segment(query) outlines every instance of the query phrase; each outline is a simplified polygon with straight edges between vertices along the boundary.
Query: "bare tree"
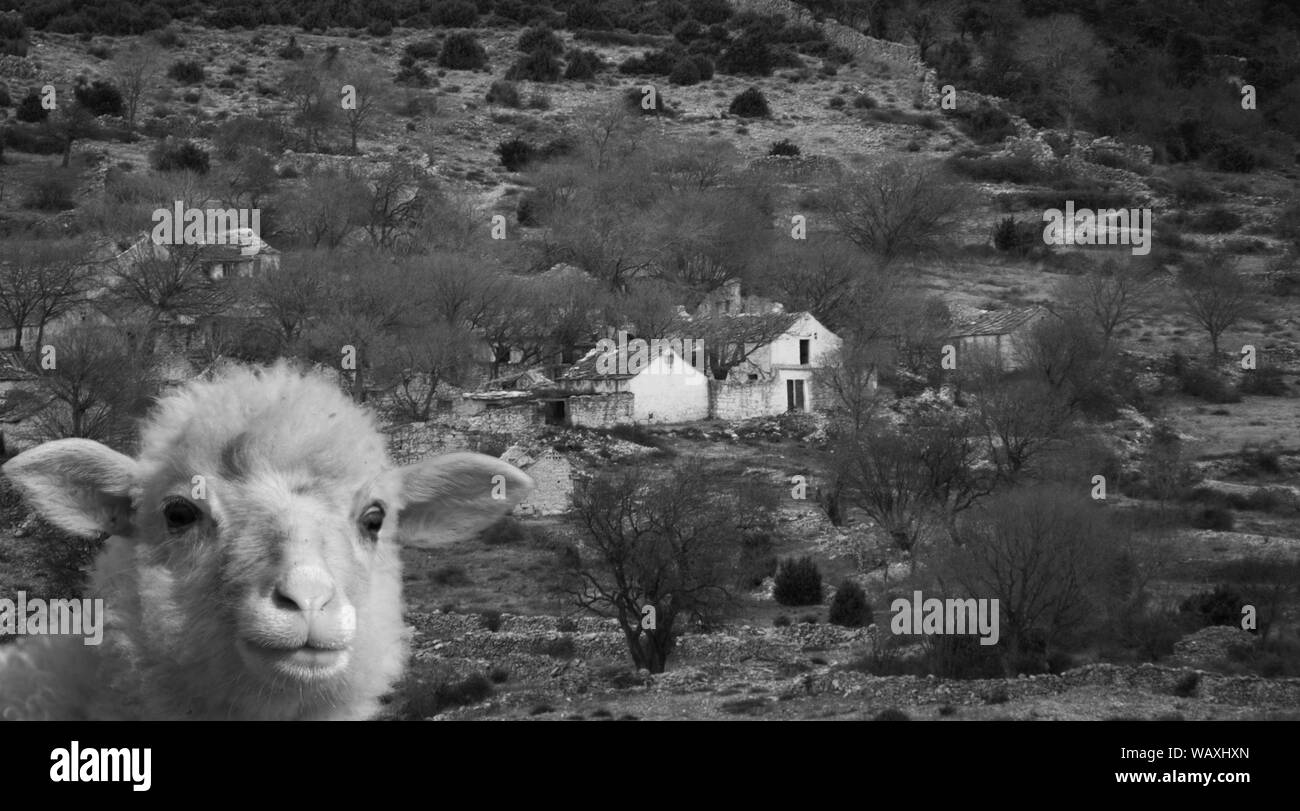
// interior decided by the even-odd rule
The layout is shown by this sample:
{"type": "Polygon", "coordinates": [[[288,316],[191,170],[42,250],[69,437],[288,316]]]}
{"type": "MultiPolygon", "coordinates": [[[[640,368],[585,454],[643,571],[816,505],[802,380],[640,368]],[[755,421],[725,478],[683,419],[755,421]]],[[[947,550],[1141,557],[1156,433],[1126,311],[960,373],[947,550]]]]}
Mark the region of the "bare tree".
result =
{"type": "Polygon", "coordinates": [[[323,313],[327,306],[326,297],[329,292],[329,280],[332,257],[324,250],[290,252],[282,256],[279,269],[254,280],[253,298],[265,316],[277,329],[282,349],[289,352],[295,347],[312,320],[323,313]]]}
{"type": "Polygon", "coordinates": [[[376,115],[387,104],[392,84],[373,64],[341,64],[331,73],[344,93],[341,99],[342,119],[350,139],[350,149],[353,154],[358,154],[357,137],[373,124],[376,115]],[[351,88],[350,93],[344,88],[351,88]]]}
{"type": "Polygon", "coordinates": [[[1218,356],[1222,334],[1251,314],[1255,308],[1255,291],[1247,279],[1239,270],[1237,261],[1222,253],[1213,253],[1203,260],[1186,265],[1179,276],[1184,312],[1208,333],[1214,358],[1218,356]]]}
{"type": "Polygon", "coordinates": [[[303,185],[278,197],[281,216],[288,227],[302,243],[313,248],[339,248],[365,221],[369,192],[364,181],[346,172],[325,171],[314,174],[307,178],[303,185]]]}
{"type": "Polygon", "coordinates": [[[1068,137],[1073,140],[1077,115],[1096,98],[1097,88],[1094,82],[1097,72],[1105,63],[1107,53],[1089,26],[1076,16],[1067,14],[1054,14],[1049,16],[1027,20],[1020,31],[1016,48],[1018,59],[1032,70],[1044,89],[1043,98],[1054,103],[1066,126],[1068,137]]]}
{"type": "Polygon", "coordinates": [[[887,263],[904,256],[932,250],[945,239],[949,239],[970,202],[970,194],[963,183],[950,176],[942,166],[915,159],[894,158],[847,176],[834,190],[835,212],[834,217],[842,233],[862,250],[878,256],[887,263]]]}
{"type": "Polygon", "coordinates": [[[1003,478],[1013,481],[1032,460],[1053,443],[1065,436],[1073,415],[1067,400],[1044,380],[1009,379],[990,373],[975,381],[966,381],[975,396],[974,412],[987,440],[989,456],[1003,478]]]}
{"type": "Polygon", "coordinates": [[[148,365],[119,331],[113,328],[77,326],[63,332],[52,341],[53,355],[34,357],[32,367],[39,375],[40,390],[49,402],[35,416],[37,434],[46,439],[79,437],[91,439],[122,447],[133,431],[135,418],[141,415],[155,384],[148,371],[148,365]],[[52,362],[39,362],[46,357],[52,362]]]}
{"type": "Polygon", "coordinates": [[[730,584],[734,583],[745,516],[740,514],[733,494],[718,491],[715,479],[701,461],[678,462],[666,475],[657,475],[644,466],[634,465],[599,474],[578,484],[572,500],[585,547],[590,550],[576,567],[567,591],[575,606],[618,620],[635,665],[656,674],[663,671],[683,621],[714,622],[732,599],[730,584]]]}
{"type": "Polygon", "coordinates": [[[109,292],[104,303],[117,320],[142,323],[144,327],[142,351],[147,357],[156,350],[159,336],[166,327],[195,321],[218,314],[230,308],[236,299],[235,288],[208,277],[203,262],[204,245],[180,245],[158,246],[148,243],[141,252],[109,263],[109,292]]]}
{"type": "Polygon", "coordinates": [[[746,361],[757,351],[785,333],[792,326],[795,316],[787,313],[710,314],[683,320],[677,330],[684,336],[703,342],[705,359],[710,375],[717,380],[726,380],[730,371],[746,361]]]}
{"type": "Polygon", "coordinates": [[[1112,260],[1080,276],[1070,277],[1062,283],[1057,297],[1060,312],[1071,314],[1092,324],[1100,332],[1103,347],[1109,347],[1116,330],[1138,320],[1154,309],[1157,280],[1151,268],[1142,266],[1122,268],[1112,260]]]}
{"type": "Polygon", "coordinates": [[[1000,634],[1006,641],[1002,658],[1008,675],[1015,675],[1034,635],[1045,641],[1044,660],[1061,636],[1078,629],[1100,610],[1100,587],[1106,582],[1107,568],[1113,557],[1111,542],[1113,531],[1103,513],[1082,492],[1058,486],[1043,486],[1012,491],[989,500],[960,523],[958,537],[946,547],[937,568],[947,591],[954,584],[970,595],[999,601],[1000,634]]]}
{"type": "Polygon", "coordinates": [[[405,418],[418,422],[426,422],[432,417],[440,385],[462,386],[474,369],[474,336],[461,325],[443,322],[420,325],[407,331],[385,355],[382,368],[375,370],[380,379],[394,379],[393,399],[399,413],[405,418]]]}
{"type": "Polygon", "coordinates": [[[22,335],[24,326],[37,327],[37,345],[43,342],[46,326],[83,302],[95,272],[94,265],[90,262],[86,244],[74,241],[43,241],[17,240],[9,243],[0,264],[0,311],[13,325],[15,332],[12,350],[23,351],[22,335]]]}
{"type": "Polygon", "coordinates": [[[46,127],[64,142],[61,166],[66,169],[69,165],[72,149],[75,142],[95,135],[99,130],[95,117],[79,102],[61,104],[56,111],[46,121],[46,127]]]}
{"type": "Polygon", "coordinates": [[[363,199],[362,227],[369,237],[373,247],[382,250],[392,250],[399,247],[412,248],[408,240],[421,221],[426,207],[437,195],[431,178],[418,165],[396,161],[365,183],[368,193],[363,199]]]}
{"type": "Polygon", "coordinates": [[[338,88],[333,81],[326,80],[330,72],[322,59],[305,59],[294,63],[286,70],[282,78],[281,86],[294,111],[293,122],[300,129],[303,145],[308,151],[318,151],[322,134],[331,128],[338,119],[341,109],[339,103],[338,88]]]}
{"type": "Polygon", "coordinates": [[[115,84],[122,93],[128,129],[133,132],[141,99],[161,72],[163,57],[161,49],[151,40],[141,38],[129,46],[117,49],[110,64],[110,74],[115,84]]]}

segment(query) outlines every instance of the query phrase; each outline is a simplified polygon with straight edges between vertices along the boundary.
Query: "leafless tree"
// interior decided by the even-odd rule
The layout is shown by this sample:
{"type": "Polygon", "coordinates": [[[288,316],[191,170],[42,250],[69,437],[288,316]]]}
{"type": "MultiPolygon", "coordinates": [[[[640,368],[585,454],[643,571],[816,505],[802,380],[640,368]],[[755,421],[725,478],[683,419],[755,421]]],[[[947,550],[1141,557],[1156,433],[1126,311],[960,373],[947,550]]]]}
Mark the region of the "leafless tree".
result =
{"type": "Polygon", "coordinates": [[[896,158],[877,162],[872,166],[848,175],[834,190],[834,217],[842,233],[862,250],[878,256],[887,263],[907,255],[931,251],[952,234],[971,201],[971,195],[964,184],[949,175],[942,166],[917,159],[896,158]]]}
{"type": "Polygon", "coordinates": [[[1208,333],[1214,358],[1219,355],[1221,335],[1255,311],[1256,292],[1247,278],[1239,270],[1237,261],[1222,253],[1212,253],[1203,260],[1190,263],[1182,269],[1179,277],[1184,312],[1208,333]]]}
{"type": "Polygon", "coordinates": [[[738,315],[724,314],[711,314],[694,317],[681,322],[678,331],[681,335],[703,342],[705,359],[710,375],[717,380],[726,380],[730,371],[746,361],[757,351],[785,333],[793,325],[794,315],[786,313],[755,313],[738,315]]]}
{"type": "Polygon", "coordinates": [[[337,249],[360,227],[365,218],[369,191],[362,180],[346,172],[325,171],[316,173],[307,178],[301,187],[289,191],[279,198],[279,209],[288,228],[308,247],[337,249]]]}
{"type": "Polygon", "coordinates": [[[392,85],[374,65],[361,63],[338,64],[331,74],[338,85],[336,93],[346,87],[351,87],[350,97],[341,98],[340,102],[347,101],[351,104],[341,105],[343,123],[349,135],[351,153],[358,154],[357,142],[359,135],[372,125],[377,114],[387,105],[392,85]]]}
{"type": "Polygon", "coordinates": [[[115,320],[144,324],[142,352],[148,357],[156,350],[158,338],[165,327],[195,321],[224,312],[234,304],[236,288],[210,278],[205,271],[203,257],[205,245],[180,245],[158,246],[146,242],[141,252],[109,262],[109,291],[103,302],[115,320]]]}
{"type": "Polygon", "coordinates": [[[393,398],[398,411],[405,418],[418,422],[427,422],[433,414],[439,387],[444,384],[462,386],[474,370],[475,337],[461,325],[447,322],[433,322],[406,330],[389,353],[385,353],[383,366],[375,371],[380,380],[392,379],[394,383],[393,398]]]}
{"type": "Polygon", "coordinates": [[[142,38],[130,45],[116,50],[109,68],[114,83],[122,93],[128,129],[133,131],[138,113],[141,99],[157,78],[162,69],[163,57],[161,49],[152,41],[142,38]]]}
{"type": "Polygon", "coordinates": [[[1032,70],[1044,89],[1043,97],[1056,106],[1066,126],[1068,137],[1073,140],[1077,115],[1096,98],[1097,88],[1094,82],[1097,72],[1105,63],[1106,52],[1089,26],[1076,16],[1068,14],[1055,14],[1026,21],[1019,34],[1016,49],[1018,59],[1032,70]]]}
{"type": "Polygon", "coordinates": [[[732,599],[730,584],[734,581],[745,517],[739,513],[733,494],[719,492],[715,479],[701,461],[689,460],[677,463],[667,475],[657,475],[645,466],[630,466],[598,474],[576,486],[573,502],[585,549],[591,550],[574,569],[567,591],[575,606],[618,620],[635,666],[662,673],[683,621],[715,622],[732,599]]]}
{"type": "Polygon", "coordinates": [[[321,135],[331,128],[340,117],[339,89],[329,77],[330,73],[322,58],[300,60],[292,64],[282,76],[281,86],[294,111],[293,122],[301,131],[303,146],[309,151],[319,151],[321,135]]]}
{"type": "Polygon", "coordinates": [[[53,241],[16,240],[9,243],[0,262],[0,311],[14,327],[15,333],[12,350],[23,351],[22,334],[24,326],[35,326],[37,330],[37,345],[42,344],[46,326],[83,302],[96,272],[86,245],[76,241],[67,240],[53,241]]]}
{"type": "Polygon", "coordinates": [[[1104,347],[1109,347],[1116,331],[1140,319],[1154,309],[1158,280],[1152,268],[1140,265],[1122,268],[1112,260],[1080,276],[1070,277],[1063,282],[1056,298],[1059,303],[1058,310],[1078,317],[1093,325],[1100,333],[1104,347]]]}

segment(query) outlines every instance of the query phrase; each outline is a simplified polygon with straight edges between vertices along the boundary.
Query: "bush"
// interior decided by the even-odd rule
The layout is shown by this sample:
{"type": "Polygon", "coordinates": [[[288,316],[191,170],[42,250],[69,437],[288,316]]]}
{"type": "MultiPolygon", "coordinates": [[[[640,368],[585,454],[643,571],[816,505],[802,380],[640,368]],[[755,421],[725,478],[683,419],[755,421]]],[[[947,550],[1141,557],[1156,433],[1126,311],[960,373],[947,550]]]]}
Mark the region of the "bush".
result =
{"type": "Polygon", "coordinates": [[[955,172],[973,180],[992,183],[1030,184],[1040,181],[1043,173],[1029,158],[1016,156],[975,158],[955,156],[947,160],[948,166],[955,172]]]}
{"type": "Polygon", "coordinates": [[[494,633],[500,630],[502,615],[500,611],[492,610],[486,611],[481,614],[483,620],[484,628],[490,632],[494,633]]]}
{"type": "Polygon", "coordinates": [[[958,122],[958,128],[979,144],[988,144],[999,143],[1008,137],[1016,134],[1016,129],[1009,114],[995,106],[982,102],[968,113],[952,111],[958,122]]]}
{"type": "Polygon", "coordinates": [[[538,26],[524,31],[520,36],[517,42],[518,51],[529,54],[540,50],[558,57],[564,50],[563,43],[555,33],[545,26],[538,26]]]}
{"type": "Polygon", "coordinates": [[[480,533],[480,540],[489,545],[498,545],[517,544],[528,540],[530,534],[525,526],[514,517],[506,516],[491,525],[480,533]]]}
{"type": "Polygon", "coordinates": [[[424,88],[428,87],[432,84],[432,80],[424,69],[417,65],[402,66],[394,77],[394,83],[403,86],[424,88]]]}
{"type": "Polygon", "coordinates": [[[74,89],[74,98],[94,116],[108,115],[121,116],[123,108],[123,99],[119,90],[109,82],[102,80],[96,80],[89,85],[82,83],[77,84],[74,89]]]}
{"type": "Polygon", "coordinates": [[[742,536],[738,566],[738,580],[740,587],[747,589],[758,588],[766,578],[776,575],[778,561],[774,553],[774,544],[771,534],[763,531],[750,531],[742,536]]]}
{"type": "Polygon", "coordinates": [[[41,211],[53,212],[75,208],[76,204],[73,198],[75,186],[71,180],[61,175],[45,173],[33,181],[31,189],[24,201],[25,207],[41,211]]]}
{"type": "Polygon", "coordinates": [[[296,37],[291,35],[287,44],[276,53],[279,57],[286,60],[298,60],[304,58],[306,52],[296,43],[296,37]]]}
{"type": "Polygon", "coordinates": [[[584,80],[594,78],[605,66],[603,61],[595,51],[574,49],[569,52],[566,58],[567,64],[564,74],[564,79],[575,80],[584,80]]]}
{"type": "Polygon", "coordinates": [[[447,565],[436,568],[429,572],[428,579],[438,585],[452,587],[470,585],[471,581],[463,566],[456,565],[447,565]]]}
{"type": "Polygon", "coordinates": [[[1242,618],[1241,608],[1247,603],[1240,595],[1234,592],[1225,584],[1219,584],[1211,591],[1194,594],[1183,601],[1179,608],[1180,613],[1197,628],[1218,625],[1239,626],[1242,618]]]}
{"type": "Polygon", "coordinates": [[[861,627],[872,624],[873,619],[871,607],[861,586],[850,580],[845,580],[840,584],[832,598],[829,610],[828,621],[832,624],[848,627],[861,627]]]}
{"type": "Polygon", "coordinates": [[[498,143],[496,150],[502,165],[510,171],[519,171],[530,161],[533,155],[533,147],[527,142],[519,138],[515,138],[498,143]]]}
{"type": "Polygon", "coordinates": [[[202,82],[206,76],[201,64],[193,59],[174,62],[167,71],[167,76],[178,83],[185,84],[197,84],[202,82]]]}
{"type": "Polygon", "coordinates": [[[1211,154],[1211,164],[1220,171],[1239,173],[1251,173],[1263,162],[1260,152],[1238,138],[1230,138],[1215,148],[1211,154]]]}
{"type": "Polygon", "coordinates": [[[1228,505],[1204,505],[1194,508],[1190,517],[1190,523],[1193,528],[1220,531],[1231,531],[1235,524],[1235,517],[1233,511],[1228,505]]]}
{"type": "Polygon", "coordinates": [[[725,73],[737,75],[769,76],[776,64],[776,56],[763,38],[755,33],[745,33],[735,40],[721,53],[717,67],[725,73]]]}
{"type": "Polygon", "coordinates": [[[800,148],[788,139],[784,139],[773,144],[768,153],[771,156],[788,156],[792,157],[799,156],[801,152],[800,148]]]}
{"type": "Polygon", "coordinates": [[[878,107],[878,103],[871,95],[864,93],[859,93],[853,97],[852,106],[856,109],[874,109],[878,107]]]}
{"type": "Polygon", "coordinates": [[[1241,216],[1230,210],[1220,207],[1215,207],[1192,219],[1191,227],[1200,232],[1218,234],[1234,231],[1242,227],[1243,221],[1241,216]]]}
{"type": "Polygon", "coordinates": [[[49,112],[41,103],[41,96],[34,89],[29,91],[16,108],[15,116],[19,122],[34,123],[44,121],[48,118],[49,112]]]}
{"type": "Polygon", "coordinates": [[[472,27],[478,22],[478,10],[474,3],[463,0],[454,0],[450,2],[443,2],[435,5],[431,12],[431,20],[436,25],[451,27],[472,27]]]}
{"type": "Polygon", "coordinates": [[[729,113],[740,117],[763,118],[770,116],[770,110],[767,101],[759,89],[751,86],[734,98],[729,107],[729,113]]]}
{"type": "Polygon", "coordinates": [[[1179,377],[1183,392],[1211,403],[1218,404],[1234,403],[1242,401],[1240,395],[1227,381],[1224,377],[1214,370],[1206,366],[1198,364],[1189,364],[1179,377]]]}
{"type": "Polygon", "coordinates": [[[562,74],[563,67],[556,55],[544,50],[538,50],[519,58],[507,71],[505,77],[512,80],[529,80],[539,82],[554,82],[559,80],[562,74]]]}
{"type": "Polygon", "coordinates": [[[375,37],[387,37],[392,34],[393,28],[392,23],[386,20],[376,20],[371,22],[367,28],[367,33],[375,37]]]}
{"type": "Polygon", "coordinates": [[[548,640],[543,643],[541,650],[542,654],[556,658],[563,659],[573,659],[576,655],[576,646],[571,636],[567,635],[563,635],[556,638],[548,640]]]}
{"type": "Polygon", "coordinates": [[[1198,173],[1189,169],[1170,173],[1167,179],[1171,193],[1178,203],[1185,206],[1218,201],[1222,195],[1198,173]]]}
{"type": "Polygon", "coordinates": [[[519,109],[523,104],[516,84],[510,81],[498,80],[491,83],[485,98],[488,103],[519,109]]]}
{"type": "Polygon", "coordinates": [[[694,58],[687,57],[678,61],[678,62],[669,75],[669,82],[674,85],[687,86],[698,84],[701,80],[700,72],[694,58]]]}
{"type": "Polygon", "coordinates": [[[774,597],[780,605],[795,606],[821,604],[823,597],[822,575],[811,557],[806,556],[798,559],[787,559],[781,562],[775,577],[774,597]]]}
{"type": "Polygon", "coordinates": [[[487,66],[487,54],[484,48],[473,34],[468,32],[457,32],[448,37],[438,58],[438,66],[456,70],[476,70],[487,66]]]}
{"type": "Polygon", "coordinates": [[[431,38],[427,39],[419,40],[407,44],[404,49],[404,54],[408,56],[412,59],[433,59],[437,57],[440,51],[440,47],[437,40],[431,38]]]}
{"type": "Polygon", "coordinates": [[[1024,256],[1033,248],[1042,244],[1042,227],[1032,221],[1022,222],[1017,221],[1014,217],[1009,216],[999,221],[993,230],[992,239],[995,248],[1000,251],[1013,253],[1024,256]]]}
{"type": "Polygon", "coordinates": [[[418,720],[434,716],[447,709],[478,703],[493,694],[492,684],[487,677],[479,672],[459,681],[446,681],[435,684],[425,681],[410,680],[405,683],[400,691],[397,715],[403,720],[418,720]]]}
{"type": "Polygon", "coordinates": [[[773,619],[773,626],[778,628],[785,627],[789,627],[791,623],[790,617],[784,614],[781,614],[773,619]]]}
{"type": "Polygon", "coordinates": [[[885,722],[910,721],[910,717],[902,711],[894,708],[889,708],[878,713],[872,720],[885,722]]]}
{"type": "Polygon", "coordinates": [[[15,125],[0,129],[0,135],[3,139],[4,147],[16,151],[44,155],[61,154],[64,147],[63,139],[51,134],[36,126],[15,125]]]}
{"type": "Polygon", "coordinates": [[[151,158],[153,167],[159,171],[172,171],[189,170],[201,174],[206,174],[211,166],[208,153],[191,140],[177,142],[165,138],[153,151],[151,158]]]}
{"type": "Polygon", "coordinates": [[[1261,366],[1253,370],[1247,370],[1243,373],[1239,386],[1240,393],[1267,396],[1285,396],[1288,390],[1280,368],[1275,366],[1261,366]]]}

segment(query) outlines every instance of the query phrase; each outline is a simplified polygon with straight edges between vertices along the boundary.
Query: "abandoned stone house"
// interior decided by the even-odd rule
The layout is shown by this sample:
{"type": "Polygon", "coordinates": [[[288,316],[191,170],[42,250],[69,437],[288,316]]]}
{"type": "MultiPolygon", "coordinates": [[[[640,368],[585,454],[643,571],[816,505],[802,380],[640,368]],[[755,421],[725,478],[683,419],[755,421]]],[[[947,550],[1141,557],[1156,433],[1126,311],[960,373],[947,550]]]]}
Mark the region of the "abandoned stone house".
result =
{"type": "Polygon", "coordinates": [[[954,341],[958,364],[963,365],[968,362],[990,362],[1002,371],[1013,371],[1022,365],[1020,342],[1049,312],[1040,305],[996,311],[973,313],[956,321],[953,326],[948,337],[954,341]]]}
{"type": "Polygon", "coordinates": [[[657,345],[655,351],[640,355],[633,349],[625,345],[612,348],[598,347],[588,352],[555,381],[555,389],[541,398],[546,423],[593,427],[605,427],[622,423],[662,423],[691,421],[708,418],[708,388],[705,375],[669,346],[657,345]]]}
{"type": "Polygon", "coordinates": [[[820,408],[821,404],[816,388],[817,370],[825,366],[841,346],[842,340],[808,312],[792,313],[789,326],[783,334],[753,350],[745,360],[730,370],[725,380],[710,380],[709,415],[719,419],[743,419],[820,408]]]}

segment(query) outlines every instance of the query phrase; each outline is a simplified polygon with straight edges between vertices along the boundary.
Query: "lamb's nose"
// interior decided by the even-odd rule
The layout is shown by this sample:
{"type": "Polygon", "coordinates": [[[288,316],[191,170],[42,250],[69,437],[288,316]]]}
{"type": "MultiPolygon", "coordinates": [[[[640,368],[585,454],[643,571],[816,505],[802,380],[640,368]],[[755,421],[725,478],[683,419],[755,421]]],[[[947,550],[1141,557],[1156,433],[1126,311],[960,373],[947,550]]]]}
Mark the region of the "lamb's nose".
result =
{"type": "Polygon", "coordinates": [[[333,579],[323,569],[313,566],[295,566],[276,583],[272,597],[277,607],[287,610],[305,612],[321,610],[327,606],[337,593],[333,579]]]}

